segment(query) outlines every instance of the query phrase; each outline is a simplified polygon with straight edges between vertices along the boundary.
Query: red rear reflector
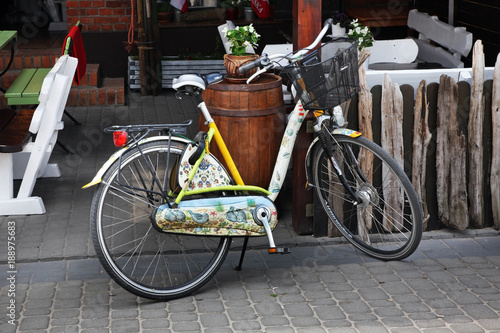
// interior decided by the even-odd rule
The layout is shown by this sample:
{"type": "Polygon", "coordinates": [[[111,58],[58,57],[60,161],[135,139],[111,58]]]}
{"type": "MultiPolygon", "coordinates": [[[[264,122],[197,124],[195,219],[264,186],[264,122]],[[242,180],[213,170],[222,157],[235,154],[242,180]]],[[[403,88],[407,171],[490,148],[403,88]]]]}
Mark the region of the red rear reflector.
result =
{"type": "Polygon", "coordinates": [[[113,141],[115,146],[118,147],[122,147],[126,145],[128,139],[127,132],[123,131],[117,131],[113,132],[113,141]]]}

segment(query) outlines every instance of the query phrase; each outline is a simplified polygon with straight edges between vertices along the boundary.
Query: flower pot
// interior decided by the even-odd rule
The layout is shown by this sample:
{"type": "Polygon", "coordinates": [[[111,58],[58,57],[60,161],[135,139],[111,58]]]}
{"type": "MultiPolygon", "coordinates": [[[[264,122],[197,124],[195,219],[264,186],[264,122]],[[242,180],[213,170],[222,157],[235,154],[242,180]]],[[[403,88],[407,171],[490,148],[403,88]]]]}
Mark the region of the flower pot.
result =
{"type": "Polygon", "coordinates": [[[346,35],[346,29],[340,26],[340,23],[339,23],[332,25],[332,37],[336,38],[337,37],[345,37],[346,35]]]}
{"type": "Polygon", "coordinates": [[[246,20],[250,21],[254,19],[255,17],[254,11],[253,11],[252,7],[243,7],[243,19],[246,20]]]}
{"type": "Polygon", "coordinates": [[[174,11],[169,11],[167,12],[158,12],[157,14],[159,23],[160,22],[170,22],[172,18],[173,12],[174,11]]]}
{"type": "Polygon", "coordinates": [[[244,64],[256,60],[259,56],[254,54],[238,56],[230,54],[224,54],[224,64],[227,73],[229,77],[234,78],[247,78],[256,73],[258,69],[256,68],[253,70],[243,74],[239,74],[239,67],[244,64]]]}
{"type": "Polygon", "coordinates": [[[226,8],[226,20],[229,20],[234,21],[237,17],[237,9],[235,8],[226,8]]]}

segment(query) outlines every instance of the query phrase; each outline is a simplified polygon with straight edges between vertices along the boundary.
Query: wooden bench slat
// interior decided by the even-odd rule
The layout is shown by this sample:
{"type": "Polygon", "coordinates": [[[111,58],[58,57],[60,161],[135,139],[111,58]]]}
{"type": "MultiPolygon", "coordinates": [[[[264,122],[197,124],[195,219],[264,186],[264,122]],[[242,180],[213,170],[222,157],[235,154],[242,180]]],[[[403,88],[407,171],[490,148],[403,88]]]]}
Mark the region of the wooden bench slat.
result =
{"type": "Polygon", "coordinates": [[[25,88],[29,82],[35,74],[37,69],[33,68],[28,68],[30,69],[23,69],[6,92],[4,96],[8,99],[13,98],[21,98],[25,88]]]}
{"type": "Polygon", "coordinates": [[[38,98],[41,88],[44,79],[49,72],[50,72],[51,68],[38,68],[36,72],[26,87],[26,88],[22,96],[27,98],[34,97],[38,98]]]}
{"type": "Polygon", "coordinates": [[[31,135],[29,128],[33,114],[36,111],[32,109],[25,109],[21,110],[18,110],[14,116],[4,127],[0,133],[0,153],[11,153],[18,152],[22,151],[24,147],[30,139],[31,135]]]}
{"type": "Polygon", "coordinates": [[[50,72],[51,68],[29,68],[27,69],[23,69],[12,85],[7,91],[5,95],[9,105],[29,105],[33,104],[37,105],[39,103],[38,98],[43,81],[46,75],[50,72]]]}

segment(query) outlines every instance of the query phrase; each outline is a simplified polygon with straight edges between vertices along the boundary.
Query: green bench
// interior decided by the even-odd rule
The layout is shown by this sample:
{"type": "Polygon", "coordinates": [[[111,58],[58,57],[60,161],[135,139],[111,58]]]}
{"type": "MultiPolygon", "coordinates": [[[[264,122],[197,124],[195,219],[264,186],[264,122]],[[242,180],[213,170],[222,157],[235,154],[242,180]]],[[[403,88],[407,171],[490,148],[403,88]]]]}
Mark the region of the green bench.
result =
{"type": "MultiPolygon", "coordinates": [[[[5,96],[7,100],[7,104],[11,106],[28,105],[38,105],[40,92],[44,79],[51,69],[52,68],[24,68],[5,93],[5,96]]],[[[63,54],[75,57],[79,57],[77,55],[73,55],[73,41],[69,35],[65,38],[65,42],[63,54]]],[[[72,120],[75,124],[80,125],[78,121],[65,110],[64,109],[64,114],[72,120]]],[[[81,29],[81,25],[79,21],[75,26],[79,30],[81,29]]],[[[62,144],[63,149],[67,150],[62,144]]]]}

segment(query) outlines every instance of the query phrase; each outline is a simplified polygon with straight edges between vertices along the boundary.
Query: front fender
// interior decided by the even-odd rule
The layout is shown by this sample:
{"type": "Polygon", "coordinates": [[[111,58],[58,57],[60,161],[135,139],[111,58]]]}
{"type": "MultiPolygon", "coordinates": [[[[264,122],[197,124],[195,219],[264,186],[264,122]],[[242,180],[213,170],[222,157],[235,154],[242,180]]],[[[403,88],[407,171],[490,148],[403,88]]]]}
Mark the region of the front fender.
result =
{"type": "MultiPolygon", "coordinates": [[[[312,158],[314,150],[315,150],[317,146],[321,144],[317,136],[310,145],[306,154],[305,163],[307,182],[307,189],[310,189],[312,187],[310,185],[313,178],[312,171],[312,165],[313,161],[312,158]]],[[[334,135],[341,135],[353,137],[358,137],[362,135],[360,132],[348,129],[342,128],[337,128],[330,132],[334,135]]]]}
{"type": "MultiPolygon", "coordinates": [[[[82,187],[84,189],[98,184],[102,181],[102,177],[115,161],[119,159],[122,155],[130,149],[130,146],[126,146],[112,154],[108,160],[107,160],[94,177],[91,182],[87,184],[82,187]]],[[[167,140],[170,138],[167,136],[153,136],[155,137],[146,138],[140,141],[139,144],[142,144],[155,141],[163,140],[167,140]]],[[[190,140],[179,137],[171,137],[171,140],[188,144],[193,142],[190,140]]]]}

